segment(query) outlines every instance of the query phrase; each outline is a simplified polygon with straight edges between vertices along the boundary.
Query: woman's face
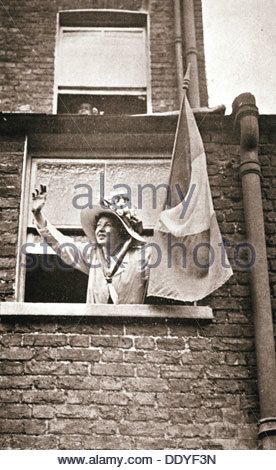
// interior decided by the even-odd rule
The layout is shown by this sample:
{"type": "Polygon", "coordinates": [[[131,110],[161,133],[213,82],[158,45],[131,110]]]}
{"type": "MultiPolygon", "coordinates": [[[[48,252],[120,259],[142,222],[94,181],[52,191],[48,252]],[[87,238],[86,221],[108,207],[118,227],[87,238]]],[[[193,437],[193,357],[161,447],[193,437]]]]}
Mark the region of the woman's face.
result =
{"type": "Polygon", "coordinates": [[[120,221],[117,222],[113,217],[106,215],[102,215],[99,219],[96,226],[95,233],[97,244],[100,246],[105,247],[109,245],[112,249],[116,248],[122,241],[122,234],[120,228],[120,221]]]}

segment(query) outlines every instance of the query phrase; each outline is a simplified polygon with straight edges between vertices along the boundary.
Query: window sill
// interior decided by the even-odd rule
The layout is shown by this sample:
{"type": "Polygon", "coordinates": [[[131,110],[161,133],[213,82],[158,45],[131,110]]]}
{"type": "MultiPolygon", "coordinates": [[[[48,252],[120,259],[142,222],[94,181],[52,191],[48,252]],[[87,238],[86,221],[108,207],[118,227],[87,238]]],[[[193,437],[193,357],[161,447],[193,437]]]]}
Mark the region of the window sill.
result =
{"type": "Polygon", "coordinates": [[[81,304],[59,303],[38,303],[4,302],[0,304],[0,316],[13,316],[17,315],[32,316],[74,316],[117,317],[133,317],[166,318],[173,318],[195,320],[213,320],[212,308],[205,306],[153,305],[141,304],[123,304],[117,305],[97,304],[93,305],[81,304]]]}

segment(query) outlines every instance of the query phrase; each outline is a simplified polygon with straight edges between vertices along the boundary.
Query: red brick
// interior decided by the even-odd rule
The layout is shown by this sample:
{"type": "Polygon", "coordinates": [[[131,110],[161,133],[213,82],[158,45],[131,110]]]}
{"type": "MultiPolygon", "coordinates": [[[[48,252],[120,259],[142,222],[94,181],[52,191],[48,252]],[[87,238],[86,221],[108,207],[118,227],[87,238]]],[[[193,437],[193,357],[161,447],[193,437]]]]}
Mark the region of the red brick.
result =
{"type": "Polygon", "coordinates": [[[158,391],[164,391],[168,390],[168,386],[167,381],[159,378],[157,378],[153,380],[149,378],[139,377],[135,378],[132,378],[124,379],[124,385],[126,390],[129,391],[145,391],[145,392],[149,391],[149,392],[153,391],[157,392],[158,391]]]}
{"type": "Polygon", "coordinates": [[[31,419],[24,421],[24,434],[40,435],[45,433],[47,424],[45,420],[41,419],[31,419]]]}
{"type": "Polygon", "coordinates": [[[210,435],[215,437],[224,438],[232,438],[236,436],[237,434],[237,423],[230,425],[232,424],[224,424],[216,423],[214,424],[212,423],[208,426],[210,426],[210,435]]]}
{"type": "Polygon", "coordinates": [[[135,405],[153,405],[155,402],[155,393],[149,392],[134,392],[136,393],[132,393],[132,403],[135,405]]]}
{"type": "Polygon", "coordinates": [[[182,338],[168,338],[164,339],[158,339],[156,340],[156,344],[158,349],[163,349],[168,350],[173,349],[174,351],[177,350],[184,350],[185,348],[185,340],[182,338]]]}
{"type": "Polygon", "coordinates": [[[146,352],[141,350],[135,351],[131,351],[125,351],[123,356],[124,360],[124,362],[137,364],[139,363],[143,363],[147,362],[147,354],[146,352]]]}
{"type": "Polygon", "coordinates": [[[126,407],[119,406],[106,405],[98,407],[100,416],[104,419],[107,420],[115,420],[118,422],[122,420],[125,415],[126,411],[126,407]]]}
{"type": "Polygon", "coordinates": [[[197,421],[196,417],[197,411],[198,410],[183,408],[178,408],[180,409],[174,408],[176,409],[170,410],[170,419],[172,423],[193,423],[197,421]]]}
{"type": "Polygon", "coordinates": [[[185,354],[185,352],[181,351],[175,351],[171,350],[169,351],[149,351],[146,356],[147,362],[151,363],[164,364],[180,364],[185,354]]]}
{"type": "Polygon", "coordinates": [[[178,408],[182,407],[193,408],[198,408],[200,401],[199,397],[195,395],[187,393],[159,393],[157,399],[158,403],[162,408],[162,406],[172,408],[178,408]]]}
{"type": "Polygon", "coordinates": [[[6,434],[23,433],[24,427],[23,425],[24,423],[22,419],[0,419],[0,433],[3,434],[8,433],[6,434]]]}
{"type": "Polygon", "coordinates": [[[24,392],[22,401],[26,403],[63,403],[65,400],[65,396],[63,392],[61,391],[45,391],[33,390],[29,391],[29,390],[24,392]]]}
{"type": "Polygon", "coordinates": [[[95,422],[94,420],[82,419],[61,419],[61,418],[54,421],[49,421],[49,431],[54,434],[75,434],[79,435],[84,434],[90,434],[95,432],[97,434],[115,434],[117,425],[115,421],[107,420],[99,420],[95,422]]]}
{"type": "Polygon", "coordinates": [[[152,421],[142,421],[140,422],[126,421],[119,424],[119,428],[120,434],[130,436],[164,436],[165,432],[164,423],[161,422],[159,423],[152,421]]]}
{"type": "Polygon", "coordinates": [[[72,375],[84,375],[84,376],[88,375],[89,366],[90,365],[82,362],[74,362],[69,364],[69,374],[72,375]]]}
{"type": "Polygon", "coordinates": [[[34,355],[34,351],[30,349],[24,348],[18,348],[14,347],[16,348],[3,349],[3,347],[0,351],[0,359],[15,360],[27,360],[31,359],[34,355]]]}
{"type": "Polygon", "coordinates": [[[76,404],[80,403],[89,404],[112,405],[119,405],[123,406],[129,404],[129,396],[125,392],[121,392],[113,391],[112,392],[106,391],[89,391],[77,390],[75,391],[68,391],[68,403],[76,404]]]}
{"type": "Polygon", "coordinates": [[[123,348],[127,348],[125,349],[131,348],[133,344],[133,340],[131,338],[121,337],[109,336],[111,337],[101,336],[91,336],[91,346],[94,347],[123,348]]]}
{"type": "Polygon", "coordinates": [[[54,347],[65,346],[67,343],[67,337],[66,335],[58,334],[50,335],[52,334],[29,334],[23,336],[23,342],[24,346],[43,346],[54,347]]]}
{"type": "MultiPolygon", "coordinates": [[[[123,350],[120,350],[112,348],[113,349],[104,349],[102,350],[101,359],[102,362],[123,362],[124,353],[123,350]]],[[[130,352],[128,351],[127,351],[128,353],[130,352]]]]}
{"type": "Polygon", "coordinates": [[[100,389],[107,390],[121,390],[123,385],[122,383],[122,379],[121,378],[105,377],[100,379],[100,389]]]}
{"type": "Polygon", "coordinates": [[[21,346],[22,344],[22,334],[18,334],[20,333],[16,334],[5,334],[0,337],[0,345],[6,347],[21,346]]]}
{"type": "Polygon", "coordinates": [[[23,373],[23,368],[24,368],[23,364],[19,362],[9,361],[4,361],[0,363],[0,375],[7,375],[11,374],[11,375],[15,374],[16,375],[21,375],[19,374],[23,373]]]}
{"type": "Polygon", "coordinates": [[[189,392],[191,389],[192,385],[190,380],[188,379],[170,379],[168,382],[169,387],[172,392],[189,392]]]}
{"type": "Polygon", "coordinates": [[[161,377],[168,378],[176,378],[191,379],[195,379],[199,377],[200,376],[203,369],[202,367],[196,367],[198,368],[187,366],[182,366],[166,365],[162,365],[161,368],[161,372],[160,370],[161,377]]]}
{"type": "Polygon", "coordinates": [[[33,378],[31,377],[17,376],[1,376],[0,379],[0,388],[5,389],[29,389],[32,387],[33,383],[33,378]]]}
{"type": "Polygon", "coordinates": [[[192,339],[189,339],[188,344],[189,344],[189,348],[193,351],[200,351],[205,350],[203,351],[208,351],[212,350],[212,344],[210,339],[204,338],[196,338],[192,339]]]}
{"type": "Polygon", "coordinates": [[[61,375],[65,375],[69,373],[69,364],[67,364],[56,362],[52,362],[38,361],[40,362],[30,361],[32,362],[27,362],[25,365],[25,373],[27,374],[40,375],[55,375],[59,376],[61,375]]]}
{"type": "Polygon", "coordinates": [[[168,334],[168,326],[159,322],[155,321],[150,322],[150,324],[145,324],[137,323],[134,321],[132,321],[131,324],[127,324],[126,327],[126,334],[128,335],[139,336],[151,336],[153,331],[154,331],[154,336],[167,336],[168,334]]]}
{"type": "Polygon", "coordinates": [[[137,367],[137,376],[140,377],[153,377],[151,378],[158,377],[159,375],[159,370],[158,366],[152,365],[142,364],[138,364],[137,367]]]}
{"type": "Polygon", "coordinates": [[[80,435],[64,435],[66,436],[61,435],[59,438],[59,445],[60,449],[71,449],[78,450],[78,449],[82,450],[86,448],[83,443],[83,435],[79,436],[80,435]]]}
{"type": "Polygon", "coordinates": [[[69,343],[71,347],[89,347],[89,336],[85,335],[72,335],[74,336],[69,336],[69,343]]]}
{"type": "Polygon", "coordinates": [[[128,407],[127,412],[125,416],[128,421],[145,421],[149,420],[156,421],[168,421],[169,417],[169,411],[162,408],[160,409],[156,408],[153,406],[142,406],[140,407],[128,407]]]}
{"type": "Polygon", "coordinates": [[[136,338],[135,341],[135,348],[138,349],[155,349],[155,342],[153,338],[145,337],[141,337],[143,338],[136,338]]]}
{"type": "Polygon", "coordinates": [[[68,361],[66,360],[77,361],[98,361],[100,356],[100,352],[96,350],[84,349],[79,348],[69,349],[64,349],[58,348],[60,349],[55,350],[52,356],[52,357],[58,359],[56,360],[68,361]]]}
{"type": "Polygon", "coordinates": [[[56,405],[55,409],[55,413],[58,418],[75,418],[92,419],[96,419],[98,415],[97,409],[93,406],[89,405],[90,406],[79,405],[68,404],[64,405],[56,405]]]}
{"type": "Polygon", "coordinates": [[[121,377],[134,376],[135,370],[134,366],[126,364],[117,364],[113,363],[115,364],[96,364],[91,367],[91,374],[93,375],[108,376],[116,376],[121,377]]]}
{"type": "Polygon", "coordinates": [[[0,403],[19,403],[21,400],[22,396],[22,392],[17,390],[0,390],[0,403]]]}
{"type": "Polygon", "coordinates": [[[72,376],[68,377],[66,376],[59,379],[58,380],[57,387],[63,389],[70,389],[75,390],[73,389],[80,390],[84,389],[93,390],[98,390],[99,388],[99,382],[96,377],[86,377],[72,376]]]}
{"type": "Polygon", "coordinates": [[[167,432],[168,436],[171,438],[186,437],[190,438],[203,437],[205,438],[209,436],[210,432],[209,427],[208,425],[202,426],[197,426],[194,424],[175,424],[173,425],[168,427],[167,432]]]}
{"type": "Polygon", "coordinates": [[[24,449],[28,450],[33,449],[40,449],[38,450],[47,449],[57,449],[58,443],[58,439],[54,436],[48,435],[40,436],[18,435],[14,434],[12,440],[12,448],[17,449],[24,449]]]}
{"type": "Polygon", "coordinates": [[[33,378],[33,382],[34,386],[38,389],[48,389],[52,390],[56,388],[56,377],[37,376],[33,378]]]}
{"type": "Polygon", "coordinates": [[[53,418],[55,415],[55,408],[54,406],[46,405],[33,405],[32,410],[33,408],[33,417],[36,418],[53,418]]]}
{"type": "Polygon", "coordinates": [[[1,418],[18,419],[27,418],[31,416],[31,407],[25,404],[10,404],[8,405],[3,406],[5,407],[0,407],[0,416],[1,418]]]}

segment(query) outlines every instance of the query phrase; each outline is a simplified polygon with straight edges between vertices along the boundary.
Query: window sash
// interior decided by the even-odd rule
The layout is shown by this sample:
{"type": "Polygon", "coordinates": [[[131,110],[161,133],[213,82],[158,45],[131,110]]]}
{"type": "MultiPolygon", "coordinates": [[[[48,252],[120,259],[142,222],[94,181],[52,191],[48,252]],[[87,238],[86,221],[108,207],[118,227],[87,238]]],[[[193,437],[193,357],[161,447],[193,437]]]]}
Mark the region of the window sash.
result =
{"type": "MultiPolygon", "coordinates": [[[[122,159],[114,155],[112,160],[104,157],[100,158],[83,159],[65,158],[61,159],[51,158],[32,158],[30,186],[33,190],[41,184],[46,185],[48,192],[47,202],[44,211],[45,215],[56,227],[73,228],[77,229],[81,228],[80,219],[80,210],[77,206],[89,203],[97,205],[101,197],[109,195],[115,185],[125,188],[127,183],[130,194],[132,207],[136,208],[137,216],[143,219],[144,229],[152,229],[162,206],[166,193],[163,188],[158,188],[160,183],[167,184],[170,166],[170,158],[145,158],[141,159],[139,153],[131,158],[122,159]],[[157,164],[159,169],[158,174],[153,170],[157,164]],[[151,185],[156,187],[151,189],[146,185],[151,185]],[[159,178],[162,173],[162,182],[159,178]]],[[[28,228],[34,228],[32,213],[29,208],[27,216],[28,228]]],[[[31,208],[31,192],[30,190],[28,204],[31,208]]]]}
{"type": "Polygon", "coordinates": [[[73,88],[77,87],[98,88],[126,88],[147,89],[147,59],[146,36],[145,28],[91,28],[61,27],[59,37],[57,59],[57,84],[58,88],[68,87],[73,88]]]}

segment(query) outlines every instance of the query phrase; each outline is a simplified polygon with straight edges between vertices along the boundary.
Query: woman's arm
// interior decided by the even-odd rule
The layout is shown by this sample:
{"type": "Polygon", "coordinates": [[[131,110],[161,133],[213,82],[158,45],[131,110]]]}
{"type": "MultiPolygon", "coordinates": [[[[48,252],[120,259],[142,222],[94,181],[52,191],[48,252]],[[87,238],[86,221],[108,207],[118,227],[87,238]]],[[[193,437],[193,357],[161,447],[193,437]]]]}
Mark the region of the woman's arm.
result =
{"type": "Polygon", "coordinates": [[[37,188],[32,194],[32,212],[35,218],[38,227],[42,228],[46,226],[47,224],[46,218],[44,216],[42,212],[42,210],[46,202],[47,196],[47,191],[46,186],[42,185],[40,185],[40,192],[37,188]]]}
{"type": "Polygon", "coordinates": [[[89,273],[89,265],[91,254],[91,248],[85,243],[77,243],[71,238],[64,235],[53,226],[45,217],[42,212],[42,210],[46,202],[47,194],[46,186],[40,184],[40,192],[37,188],[32,195],[33,204],[32,207],[32,212],[36,221],[37,229],[39,233],[47,243],[65,263],[87,274],[89,273]]]}

